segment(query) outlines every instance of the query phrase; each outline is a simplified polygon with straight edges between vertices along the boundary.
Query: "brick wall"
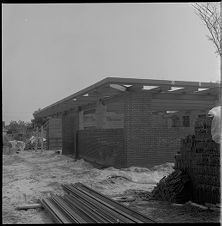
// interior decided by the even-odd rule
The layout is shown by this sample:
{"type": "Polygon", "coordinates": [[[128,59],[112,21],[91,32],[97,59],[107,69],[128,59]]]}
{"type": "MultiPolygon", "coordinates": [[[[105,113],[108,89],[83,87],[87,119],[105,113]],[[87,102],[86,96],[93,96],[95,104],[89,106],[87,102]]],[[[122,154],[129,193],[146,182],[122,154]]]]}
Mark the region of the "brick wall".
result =
{"type": "Polygon", "coordinates": [[[78,156],[85,159],[89,161],[95,162],[102,165],[109,166],[120,167],[124,166],[124,154],[123,129],[96,129],[94,130],[82,130],[78,131],[78,156]]]}
{"type": "Polygon", "coordinates": [[[174,157],[180,147],[180,139],[192,133],[194,127],[182,127],[168,128],[167,124],[164,119],[161,115],[153,115],[151,111],[151,102],[152,96],[146,92],[140,91],[142,92],[132,92],[128,94],[125,98],[125,109],[124,107],[125,115],[124,125],[125,131],[125,147],[127,167],[133,165],[138,166],[151,167],[155,165],[162,164],[166,162],[174,162],[174,157]]]}

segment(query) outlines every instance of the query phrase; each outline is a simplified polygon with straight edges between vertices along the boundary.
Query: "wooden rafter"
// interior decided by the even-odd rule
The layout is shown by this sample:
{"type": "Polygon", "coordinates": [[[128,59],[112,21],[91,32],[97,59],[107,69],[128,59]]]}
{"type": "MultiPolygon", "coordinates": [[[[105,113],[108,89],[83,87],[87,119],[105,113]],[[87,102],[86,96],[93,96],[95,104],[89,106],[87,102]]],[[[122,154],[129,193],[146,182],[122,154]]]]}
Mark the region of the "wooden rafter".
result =
{"type": "Polygon", "coordinates": [[[149,93],[154,93],[167,92],[171,87],[172,86],[164,85],[166,86],[163,85],[161,86],[159,86],[145,91],[151,92],[149,93]]]}
{"type": "Polygon", "coordinates": [[[127,87],[121,85],[115,84],[110,84],[109,86],[114,89],[117,89],[119,91],[126,91],[127,87]]]}
{"type": "Polygon", "coordinates": [[[185,93],[185,88],[181,88],[181,89],[172,90],[168,90],[168,93],[178,94],[182,94],[185,93]]]}
{"type": "Polygon", "coordinates": [[[211,88],[203,90],[201,90],[194,93],[197,95],[211,95],[209,94],[214,95],[219,95],[220,89],[219,87],[213,87],[215,88],[211,88]]]}
{"type": "Polygon", "coordinates": [[[173,90],[168,90],[168,93],[180,94],[191,93],[195,93],[193,92],[198,91],[198,88],[196,87],[184,87],[179,89],[173,90]]]}
{"type": "Polygon", "coordinates": [[[133,85],[129,87],[128,86],[126,90],[129,91],[138,91],[143,89],[143,85],[133,84],[135,85],[133,85]]]}

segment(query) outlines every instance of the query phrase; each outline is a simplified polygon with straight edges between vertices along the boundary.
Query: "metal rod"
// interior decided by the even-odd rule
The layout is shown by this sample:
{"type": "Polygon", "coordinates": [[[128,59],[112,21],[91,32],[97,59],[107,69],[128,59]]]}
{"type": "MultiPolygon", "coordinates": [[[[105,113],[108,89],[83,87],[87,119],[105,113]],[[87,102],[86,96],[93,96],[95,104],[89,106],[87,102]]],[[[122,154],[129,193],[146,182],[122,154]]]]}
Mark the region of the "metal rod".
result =
{"type": "Polygon", "coordinates": [[[53,217],[56,222],[61,223],[72,223],[67,217],[63,215],[61,211],[53,204],[50,198],[46,199],[45,199],[40,202],[43,204],[43,205],[49,212],[53,217]]]}
{"type": "MultiPolygon", "coordinates": [[[[89,203],[97,210],[95,211],[102,212],[102,215],[103,213],[105,217],[111,220],[111,222],[115,223],[120,222],[124,223],[125,222],[129,222],[129,220],[121,215],[115,212],[107,207],[103,205],[100,204],[102,203],[97,202],[88,196],[83,193],[79,192],[78,190],[74,192],[73,191],[71,188],[68,188],[68,192],[72,194],[74,196],[76,195],[80,198],[86,202],[86,205],[89,205],[89,203]]],[[[131,220],[130,223],[133,223],[131,220]]]]}
{"type": "Polygon", "coordinates": [[[110,208],[102,203],[98,201],[100,200],[95,200],[95,199],[73,187],[69,186],[72,188],[70,188],[72,193],[77,194],[81,197],[85,198],[87,200],[99,209],[97,210],[100,211],[102,209],[106,211],[110,216],[115,217],[115,222],[121,222],[130,223],[134,223],[136,222],[126,217],[119,213],[114,209],[110,206],[112,208],[110,208]]]}
{"type": "Polygon", "coordinates": [[[100,193],[94,190],[93,190],[85,185],[84,185],[81,183],[77,183],[75,184],[71,184],[78,188],[79,187],[84,190],[89,192],[92,195],[96,197],[101,199],[107,203],[111,205],[117,209],[123,211],[128,214],[128,215],[138,219],[143,222],[151,223],[155,223],[155,221],[140,213],[125,206],[115,201],[100,193]]]}
{"type": "Polygon", "coordinates": [[[40,200],[43,206],[49,213],[57,223],[155,223],[155,221],[129,208],[128,208],[98,192],[97,192],[86,186],[81,183],[77,183],[75,184],[62,184],[63,189],[67,194],[61,196],[57,195],[53,195],[49,198],[47,198],[40,200]]]}
{"type": "Polygon", "coordinates": [[[69,197],[78,199],[78,200],[82,201],[82,202],[85,208],[86,207],[90,208],[95,211],[96,214],[103,218],[106,222],[111,223],[116,223],[117,221],[116,217],[115,217],[110,214],[111,213],[105,210],[107,209],[101,209],[97,204],[93,203],[90,201],[86,199],[84,198],[86,197],[81,197],[77,194],[72,193],[72,194],[70,193],[69,197]]]}
{"type": "Polygon", "coordinates": [[[68,203],[69,202],[72,205],[74,205],[86,214],[91,216],[90,217],[97,223],[107,223],[107,221],[111,223],[112,223],[112,222],[108,220],[109,219],[103,217],[94,207],[94,209],[89,206],[90,205],[85,206],[86,204],[82,202],[75,197],[70,195],[68,196],[69,195],[64,195],[64,197],[68,203]]]}
{"type": "Polygon", "coordinates": [[[87,221],[86,221],[76,212],[75,211],[77,210],[72,210],[66,203],[62,198],[62,197],[57,196],[53,195],[52,197],[55,202],[62,207],[63,211],[72,219],[72,222],[77,223],[87,223],[87,221]]]}
{"type": "MultiPolygon", "coordinates": [[[[100,198],[97,197],[93,195],[88,191],[81,189],[80,191],[84,193],[92,198],[106,206],[122,216],[123,216],[129,220],[129,222],[143,223],[144,222],[140,220],[132,216],[131,216],[127,213],[120,209],[115,207],[109,203],[108,203],[106,199],[105,201],[100,198]]],[[[76,187],[73,185],[72,185],[74,189],[77,189],[81,187],[76,187]]]]}

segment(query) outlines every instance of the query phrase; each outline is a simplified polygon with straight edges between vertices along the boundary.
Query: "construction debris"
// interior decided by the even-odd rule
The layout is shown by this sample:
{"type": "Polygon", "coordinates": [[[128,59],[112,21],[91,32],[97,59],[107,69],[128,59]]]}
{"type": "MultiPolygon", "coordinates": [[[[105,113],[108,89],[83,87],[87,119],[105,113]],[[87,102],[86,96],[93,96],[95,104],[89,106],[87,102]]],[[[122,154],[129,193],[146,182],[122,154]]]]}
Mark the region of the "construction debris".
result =
{"type": "Polygon", "coordinates": [[[180,170],[176,170],[171,174],[167,177],[163,177],[153,190],[151,194],[151,199],[166,201],[172,202],[175,203],[184,203],[190,200],[191,194],[191,188],[190,179],[188,175],[180,170]]]}
{"type": "Polygon", "coordinates": [[[48,198],[42,199],[41,202],[44,207],[52,216],[55,221],[59,223],[155,223],[155,221],[117,202],[103,195],[80,183],[76,183],[74,184],[63,184],[62,187],[67,194],[63,195],[65,196],[52,195],[48,198]]]}
{"type": "Polygon", "coordinates": [[[25,143],[23,141],[13,140],[11,141],[9,141],[9,147],[12,151],[12,152],[16,153],[15,152],[17,153],[21,151],[24,151],[25,147],[25,143]]]}
{"type": "MultiPolygon", "coordinates": [[[[40,150],[41,146],[41,137],[37,136],[32,136],[31,138],[27,140],[25,146],[25,150],[34,150],[36,146],[38,150],[39,148],[40,150]]],[[[42,138],[43,140],[43,149],[46,150],[47,148],[47,140],[44,138],[42,138]]]]}

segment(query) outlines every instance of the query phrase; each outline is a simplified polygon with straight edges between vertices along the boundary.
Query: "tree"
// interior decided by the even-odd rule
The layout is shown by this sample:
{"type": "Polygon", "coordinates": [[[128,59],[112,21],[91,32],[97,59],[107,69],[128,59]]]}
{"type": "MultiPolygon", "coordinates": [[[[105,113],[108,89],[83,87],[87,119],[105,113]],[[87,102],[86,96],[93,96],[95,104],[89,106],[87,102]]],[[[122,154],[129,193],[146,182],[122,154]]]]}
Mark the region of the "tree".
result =
{"type": "Polygon", "coordinates": [[[9,125],[6,126],[6,129],[7,127],[9,133],[13,134],[13,139],[17,140],[21,140],[29,138],[30,134],[32,133],[33,127],[32,123],[30,122],[25,122],[20,120],[18,121],[10,121],[9,125]]]}
{"type": "Polygon", "coordinates": [[[34,128],[35,127],[40,127],[46,123],[47,119],[48,118],[35,118],[31,120],[31,122],[34,128]]]}
{"type": "Polygon", "coordinates": [[[222,55],[221,48],[221,34],[220,36],[221,29],[221,25],[220,6],[220,2],[207,2],[205,3],[196,3],[192,4],[196,12],[196,13],[201,19],[206,26],[210,34],[211,35],[208,35],[209,40],[213,42],[213,43],[216,48],[216,54],[220,55],[221,56],[222,55]]]}

